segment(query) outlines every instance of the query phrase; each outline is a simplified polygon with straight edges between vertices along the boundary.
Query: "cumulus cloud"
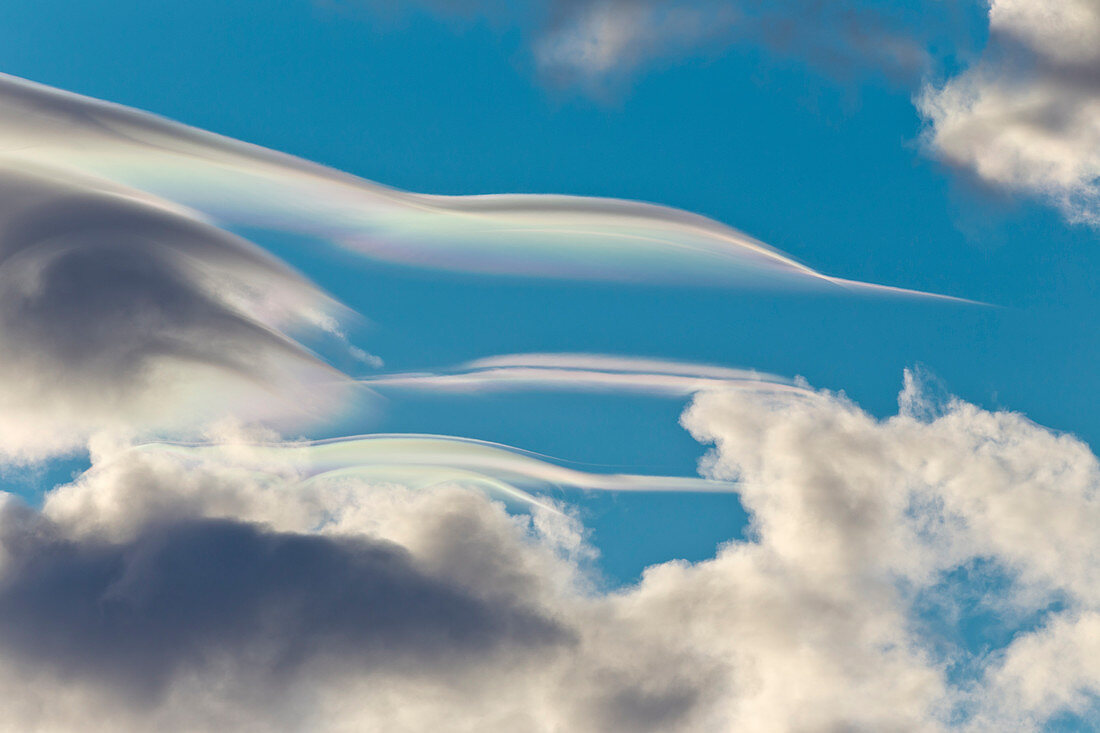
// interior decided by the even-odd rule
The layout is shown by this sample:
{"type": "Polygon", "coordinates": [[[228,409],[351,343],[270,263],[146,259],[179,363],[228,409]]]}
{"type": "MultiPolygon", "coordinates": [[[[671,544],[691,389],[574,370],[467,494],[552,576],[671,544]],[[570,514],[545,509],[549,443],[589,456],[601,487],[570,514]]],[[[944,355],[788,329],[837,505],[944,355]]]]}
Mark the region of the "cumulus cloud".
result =
{"type": "Polygon", "coordinates": [[[0,727],[21,731],[100,721],[112,730],[235,727],[271,729],[682,731],[1040,729],[1052,715],[1087,714],[1100,685],[1092,655],[1100,603],[1096,536],[1100,464],[1086,445],[1009,413],[992,413],[955,400],[930,407],[911,376],[897,416],[878,421],[840,395],[823,392],[715,391],[698,394],[682,420],[696,438],[715,447],[702,466],[706,476],[737,480],[751,524],[744,540],[732,540],[707,562],[654,565],[635,586],[606,591],[593,576],[583,526],[568,513],[536,507],[513,515],[483,493],[444,483],[419,489],[337,473],[303,485],[292,480],[300,459],[289,452],[283,480],[258,474],[247,456],[256,446],[239,440],[200,455],[161,448],[104,453],[80,480],[51,492],[39,511],[7,499],[0,514],[0,727]]]}
{"type": "Polygon", "coordinates": [[[311,410],[332,409],[339,388],[348,389],[348,381],[291,338],[296,335],[335,333],[340,307],[309,282],[250,243],[213,226],[194,212],[135,190],[68,171],[4,162],[0,156],[0,352],[0,459],[32,460],[81,447],[92,434],[102,431],[143,434],[187,430],[227,412],[245,419],[312,418],[311,410]]]}
{"type": "Polygon", "coordinates": [[[912,375],[908,374],[901,415],[878,422],[842,398],[822,394],[814,399],[758,401],[742,393],[702,394],[683,419],[698,438],[715,441],[716,451],[707,463],[711,475],[739,478],[742,500],[753,513],[753,533],[774,550],[778,564],[833,601],[876,609],[868,619],[866,629],[877,628],[887,635],[877,641],[885,648],[909,648],[919,656],[918,669],[937,670],[945,687],[922,715],[946,727],[950,719],[972,729],[1038,729],[1050,715],[1085,711],[1080,698],[1098,690],[1086,664],[1069,668],[1064,675],[1049,676],[1050,667],[1030,667],[1062,627],[1073,629],[1095,612],[1100,584],[1094,565],[1100,548],[1090,527],[1097,518],[1100,465],[1088,447],[1070,436],[1050,432],[1013,413],[991,413],[955,400],[929,410],[912,375]],[[978,639],[968,639],[958,626],[979,623],[978,639]]]}
{"type": "Polygon", "coordinates": [[[928,122],[928,144],[943,160],[969,171],[989,184],[1038,196],[1059,207],[1070,221],[1100,226],[1100,6],[1091,0],[993,0],[989,7],[989,42],[981,58],[966,70],[942,84],[925,88],[917,103],[928,122]]]}

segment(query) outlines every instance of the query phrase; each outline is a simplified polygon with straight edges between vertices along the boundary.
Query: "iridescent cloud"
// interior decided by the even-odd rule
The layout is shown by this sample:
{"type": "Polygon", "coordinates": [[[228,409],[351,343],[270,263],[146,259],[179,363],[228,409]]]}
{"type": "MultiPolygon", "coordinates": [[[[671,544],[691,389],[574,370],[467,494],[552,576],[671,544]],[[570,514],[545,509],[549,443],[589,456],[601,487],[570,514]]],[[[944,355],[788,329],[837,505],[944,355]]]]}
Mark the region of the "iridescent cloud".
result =
{"type": "Polygon", "coordinates": [[[0,460],[31,461],[81,448],[91,436],[103,432],[136,436],[188,435],[202,423],[225,416],[299,425],[333,413],[347,404],[351,381],[317,357],[295,338],[321,339],[326,335],[348,346],[336,323],[346,311],[322,291],[263,250],[175,204],[126,186],[0,157],[0,460]]]}
{"type": "Polygon", "coordinates": [[[893,287],[855,282],[822,274],[752,237],[706,217],[658,205],[624,200],[556,195],[433,196],[399,191],[293,157],[176,123],[152,115],[7,76],[0,76],[0,155],[10,160],[103,177],[193,208],[223,226],[265,228],[287,231],[337,244],[379,261],[456,271],[570,279],[750,287],[811,286],[882,293],[928,295],[893,287]]]}
{"type": "Polygon", "coordinates": [[[539,353],[496,356],[473,361],[448,371],[392,374],[363,379],[362,383],[374,388],[458,392],[549,390],[611,392],[630,392],[672,396],[684,396],[703,391],[733,389],[812,394],[797,382],[779,376],[747,370],[666,360],[590,354],[539,353]]]}
{"type": "MultiPolygon", "coordinates": [[[[477,489],[506,502],[551,507],[533,491],[551,488],[615,491],[684,492],[733,492],[733,482],[690,477],[593,473],[565,467],[549,457],[496,443],[450,436],[407,434],[376,434],[299,443],[274,443],[235,447],[231,456],[235,466],[262,476],[269,475],[284,483],[289,474],[300,484],[334,480],[353,479],[375,483],[393,483],[419,490],[443,484],[454,484],[477,489]]],[[[227,450],[220,444],[152,443],[139,446],[133,450],[168,455],[197,464],[210,462],[227,450]]]]}

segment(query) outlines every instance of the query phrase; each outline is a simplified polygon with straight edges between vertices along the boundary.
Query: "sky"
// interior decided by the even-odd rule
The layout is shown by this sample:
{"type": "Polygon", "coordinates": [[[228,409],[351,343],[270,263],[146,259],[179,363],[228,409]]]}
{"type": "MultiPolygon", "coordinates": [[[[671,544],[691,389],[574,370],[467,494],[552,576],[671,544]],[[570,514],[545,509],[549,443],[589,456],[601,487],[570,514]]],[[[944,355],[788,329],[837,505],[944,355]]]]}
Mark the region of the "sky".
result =
{"type": "Polygon", "coordinates": [[[0,8],[0,567],[0,730],[66,730],[96,719],[112,729],[691,731],[964,730],[1094,730],[1100,723],[1100,577],[1096,576],[1100,424],[1094,275],[1100,266],[1100,8],[1091,0],[904,1],[606,0],[315,0],[158,3],[43,0],[0,8]]]}

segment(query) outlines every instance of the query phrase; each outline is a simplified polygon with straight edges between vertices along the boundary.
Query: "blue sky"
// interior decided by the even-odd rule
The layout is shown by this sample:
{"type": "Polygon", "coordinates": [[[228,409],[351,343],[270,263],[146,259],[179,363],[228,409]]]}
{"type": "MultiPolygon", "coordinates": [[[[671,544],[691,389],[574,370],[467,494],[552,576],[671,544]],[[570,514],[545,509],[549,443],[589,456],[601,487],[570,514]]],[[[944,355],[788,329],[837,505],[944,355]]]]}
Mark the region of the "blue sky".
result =
{"type": "MultiPolygon", "coordinates": [[[[1043,205],[976,188],[921,152],[922,121],[912,107],[912,90],[878,77],[840,82],[803,63],[744,46],[668,62],[617,85],[609,99],[549,85],[529,68],[520,31],[476,18],[439,18],[416,7],[382,15],[365,6],[287,3],[261,9],[254,3],[200,3],[169,8],[130,1],[98,7],[52,0],[4,10],[2,65],[8,73],[128,105],[336,167],[399,188],[432,193],[547,192],[632,198],[681,207],[735,225],[829,274],[970,298],[1002,307],[985,309],[907,301],[693,288],[614,288],[352,266],[339,253],[273,237],[265,243],[375,324],[362,339],[394,369],[419,369],[452,364],[491,354],[536,351],[588,351],[657,356],[741,366],[807,378],[814,386],[843,391],[877,415],[893,414],[903,368],[922,364],[962,398],[988,407],[1013,409],[1093,443],[1100,437],[1100,419],[1090,407],[1100,396],[1090,367],[1097,357],[1090,324],[1097,307],[1091,279],[1097,263],[1094,231],[1067,224],[1043,205]]],[[[584,462],[653,466],[654,472],[689,472],[701,451],[671,420],[636,416],[675,412],[679,406],[553,397],[551,409],[528,409],[518,400],[426,400],[397,405],[362,429],[454,433],[498,441],[584,462]],[[572,425],[598,417],[595,434],[572,425]]],[[[682,539],[666,542],[692,559],[705,557],[730,529],[709,521],[698,539],[685,519],[682,539]]],[[[621,549],[611,574],[625,580],[644,567],[621,549]]],[[[610,516],[600,537],[612,543],[620,519],[610,516]]],[[[685,518],[700,514],[681,498],[685,518]]]]}
{"type": "MultiPolygon", "coordinates": [[[[170,5],[122,0],[96,4],[44,0],[0,8],[0,72],[147,111],[193,126],[291,154],[400,189],[432,194],[553,193],[634,199],[695,211],[750,234],[827,275],[980,301],[983,305],[821,290],[591,282],[453,272],[378,262],[296,235],[241,226],[235,230],[287,262],[366,320],[348,326],[352,343],[384,359],[386,373],[440,370],[492,355],[534,352],[591,353],[660,358],[745,368],[805,380],[815,389],[843,393],[875,419],[896,416],[904,369],[918,369],[948,393],[991,413],[1007,410],[1093,446],[1100,443],[1097,319],[1098,230],[1051,201],[1042,185],[1003,186],[966,166],[946,137],[941,141],[919,108],[920,91],[978,63],[989,35],[986,5],[961,3],[923,15],[921,3],[870,4],[902,32],[930,49],[937,62],[917,80],[892,77],[870,60],[838,65],[749,36],[661,53],[599,84],[561,82],[541,73],[532,53],[541,32],[536,9],[447,11],[426,2],[392,11],[369,2],[196,2],[170,5]]],[[[289,435],[317,438],[366,433],[428,433],[480,439],[546,454],[593,472],[693,476],[706,448],[679,424],[686,396],[536,392],[462,394],[388,392],[369,408],[289,435]]],[[[552,495],[569,503],[588,531],[604,586],[636,584],[644,568],[669,560],[706,561],[722,542],[740,538],[748,517],[736,495],[554,491],[552,495]]],[[[13,490],[33,499],[89,462],[82,455],[10,471],[13,490]]],[[[377,372],[329,345],[323,355],[357,378],[377,372]]],[[[959,631],[966,647],[992,631],[959,631]]],[[[1036,628],[1029,615],[1014,630],[1036,628]]]]}

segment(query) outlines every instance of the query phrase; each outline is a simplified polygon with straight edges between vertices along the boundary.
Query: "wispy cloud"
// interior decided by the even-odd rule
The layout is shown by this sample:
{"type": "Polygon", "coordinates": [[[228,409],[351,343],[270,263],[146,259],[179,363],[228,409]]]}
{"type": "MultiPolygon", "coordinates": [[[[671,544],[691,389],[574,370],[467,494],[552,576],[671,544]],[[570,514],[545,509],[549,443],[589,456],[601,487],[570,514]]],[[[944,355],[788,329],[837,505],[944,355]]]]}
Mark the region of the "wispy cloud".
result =
{"type": "MultiPolygon", "coordinates": [[[[237,468],[253,471],[255,480],[309,485],[333,481],[357,480],[372,483],[394,483],[417,490],[443,485],[454,485],[477,489],[496,499],[524,507],[534,504],[548,510],[552,507],[537,493],[551,488],[614,491],[679,492],[734,492],[733,483],[690,476],[664,476],[590,472],[568,467],[554,458],[496,443],[452,436],[409,434],[374,434],[292,444],[273,442],[237,447],[229,454],[237,468]]],[[[201,465],[228,456],[224,447],[218,444],[141,444],[133,450],[201,465]]]]}
{"type": "Polygon", "coordinates": [[[651,64],[674,58],[715,52],[734,44],[766,47],[770,52],[800,60],[840,78],[879,73],[908,83],[917,80],[930,66],[930,56],[912,30],[905,30],[883,7],[861,2],[823,2],[819,0],[785,0],[781,2],[696,0],[585,0],[552,4],[551,21],[534,42],[534,54],[539,70],[556,82],[575,84],[597,90],[651,64]]]}

